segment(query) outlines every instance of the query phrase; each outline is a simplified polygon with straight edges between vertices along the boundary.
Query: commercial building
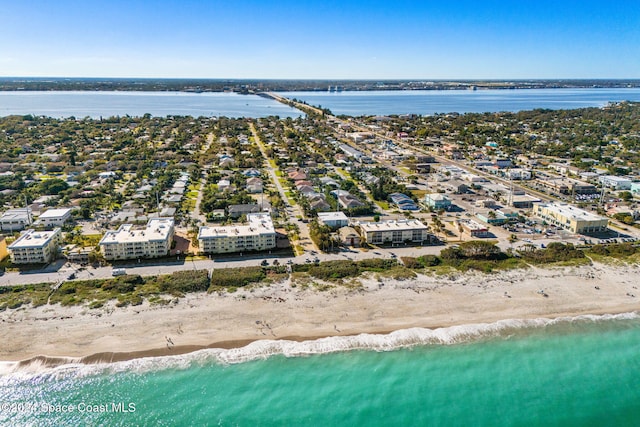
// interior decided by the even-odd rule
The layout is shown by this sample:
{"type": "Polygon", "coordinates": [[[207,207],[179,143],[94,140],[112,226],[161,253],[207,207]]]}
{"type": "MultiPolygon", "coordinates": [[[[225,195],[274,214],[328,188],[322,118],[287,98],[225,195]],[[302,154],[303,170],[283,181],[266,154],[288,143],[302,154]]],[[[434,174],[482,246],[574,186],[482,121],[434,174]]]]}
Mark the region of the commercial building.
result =
{"type": "Polygon", "coordinates": [[[596,194],[598,191],[594,185],[581,181],[570,178],[554,178],[546,177],[535,180],[537,184],[557,194],[566,194],[583,195],[596,194]]]}
{"type": "Polygon", "coordinates": [[[49,209],[40,215],[37,222],[47,228],[54,227],[60,227],[71,218],[72,209],[68,208],[61,208],[57,209],[49,209]]]}
{"type": "Polygon", "coordinates": [[[349,224],[349,220],[344,212],[320,212],[317,214],[319,223],[327,226],[333,228],[338,228],[347,226],[349,224]]]}
{"type": "Polygon", "coordinates": [[[119,260],[153,258],[162,257],[168,255],[173,240],[174,232],[174,222],[173,218],[151,218],[144,229],[134,229],[132,224],[124,224],[119,227],[118,230],[106,232],[99,244],[103,256],[108,260],[119,260]]]}
{"type": "Polygon", "coordinates": [[[25,228],[33,222],[32,214],[32,210],[29,208],[20,208],[16,209],[10,209],[4,212],[0,218],[0,231],[19,231],[25,228]]]}
{"type": "Polygon", "coordinates": [[[204,226],[199,227],[198,239],[200,252],[213,254],[220,253],[228,253],[250,251],[259,251],[272,249],[276,247],[276,234],[271,217],[268,213],[251,213],[246,215],[248,225],[233,225],[216,227],[204,226]]]}
{"type": "Polygon", "coordinates": [[[451,202],[449,198],[443,194],[437,193],[430,194],[426,194],[424,197],[424,202],[426,206],[436,210],[444,209],[445,210],[449,210],[451,206],[451,202]]]}
{"type": "Polygon", "coordinates": [[[418,220],[390,220],[379,222],[359,222],[358,225],[360,227],[362,239],[369,244],[397,244],[406,242],[421,243],[432,240],[433,236],[428,231],[428,227],[418,220]]]}
{"type": "Polygon", "coordinates": [[[538,217],[549,223],[565,229],[574,233],[586,233],[601,232],[606,230],[608,225],[608,219],[591,213],[571,205],[558,203],[535,203],[533,207],[533,213],[538,217]]]}
{"type": "Polygon", "coordinates": [[[609,175],[599,176],[599,182],[604,186],[610,188],[614,190],[631,190],[632,181],[629,179],[617,176],[609,175]]]}
{"type": "Polygon", "coordinates": [[[56,259],[58,255],[58,250],[61,239],[61,230],[57,228],[51,231],[37,231],[30,229],[26,231],[16,240],[8,246],[12,263],[17,264],[37,264],[48,263],[56,259]]]}
{"type": "Polygon", "coordinates": [[[481,238],[485,237],[489,237],[488,228],[473,220],[459,220],[459,224],[465,232],[469,233],[473,237],[477,237],[481,238]]]}

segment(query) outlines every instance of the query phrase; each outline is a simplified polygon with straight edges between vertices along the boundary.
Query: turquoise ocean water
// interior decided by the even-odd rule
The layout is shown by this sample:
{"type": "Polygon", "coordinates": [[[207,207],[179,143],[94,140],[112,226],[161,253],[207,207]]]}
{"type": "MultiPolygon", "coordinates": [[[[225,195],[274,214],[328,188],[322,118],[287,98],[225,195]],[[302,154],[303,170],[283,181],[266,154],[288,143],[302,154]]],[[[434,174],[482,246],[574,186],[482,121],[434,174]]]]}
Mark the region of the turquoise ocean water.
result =
{"type": "Polygon", "coordinates": [[[306,344],[259,342],[243,350],[206,350],[184,356],[138,360],[103,366],[71,366],[35,371],[18,371],[0,376],[0,395],[4,405],[0,415],[0,425],[126,425],[321,426],[457,425],[464,426],[635,426],[640,422],[640,318],[634,314],[601,317],[591,316],[556,321],[500,322],[493,324],[464,326],[433,331],[413,329],[382,336],[364,336],[357,338],[329,338],[306,344]],[[75,407],[73,412],[63,414],[61,404],[75,407]],[[429,343],[391,350],[413,342],[429,343]],[[302,353],[330,352],[326,354],[301,355],[302,353]],[[350,351],[330,351],[353,347],[350,351]]]}

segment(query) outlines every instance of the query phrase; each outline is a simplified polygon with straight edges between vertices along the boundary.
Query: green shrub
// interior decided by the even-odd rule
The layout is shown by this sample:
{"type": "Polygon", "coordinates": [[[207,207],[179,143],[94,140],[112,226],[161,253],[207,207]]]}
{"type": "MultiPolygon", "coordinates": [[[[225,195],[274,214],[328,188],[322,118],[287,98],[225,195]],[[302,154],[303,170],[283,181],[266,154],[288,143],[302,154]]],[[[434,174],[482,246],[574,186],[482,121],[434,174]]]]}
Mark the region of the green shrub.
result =
{"type": "Polygon", "coordinates": [[[395,266],[399,264],[395,259],[369,258],[371,259],[364,259],[357,262],[358,268],[362,271],[377,271],[386,270],[395,266]]]}
{"type": "Polygon", "coordinates": [[[347,260],[338,260],[336,261],[330,261],[310,266],[309,271],[308,271],[310,275],[319,279],[324,280],[338,279],[346,277],[357,277],[361,271],[355,262],[347,260]]]}
{"type": "Polygon", "coordinates": [[[266,276],[264,270],[260,267],[245,267],[243,268],[234,268],[214,269],[212,273],[209,290],[221,287],[241,287],[264,280],[266,276]]]}
{"type": "Polygon", "coordinates": [[[209,280],[207,270],[190,270],[188,271],[179,271],[167,276],[161,276],[155,279],[160,291],[165,292],[201,292],[206,291],[209,287],[209,280]]]}
{"type": "Polygon", "coordinates": [[[401,259],[406,268],[413,269],[420,269],[424,268],[423,263],[419,262],[417,258],[413,257],[401,257],[401,259]]]}
{"type": "Polygon", "coordinates": [[[438,256],[434,255],[424,255],[417,258],[418,262],[420,262],[423,266],[427,267],[431,267],[439,265],[443,262],[441,260],[438,256]]]}

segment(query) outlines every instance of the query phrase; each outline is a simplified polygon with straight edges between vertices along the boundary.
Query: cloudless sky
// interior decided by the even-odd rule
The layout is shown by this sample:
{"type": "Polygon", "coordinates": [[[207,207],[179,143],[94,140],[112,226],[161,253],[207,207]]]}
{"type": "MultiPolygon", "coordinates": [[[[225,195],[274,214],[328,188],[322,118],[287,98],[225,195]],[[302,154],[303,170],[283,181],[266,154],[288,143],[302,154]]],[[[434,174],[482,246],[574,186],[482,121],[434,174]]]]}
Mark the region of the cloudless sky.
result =
{"type": "Polygon", "coordinates": [[[334,79],[515,79],[538,78],[640,78],[640,0],[577,1],[561,0],[470,0],[412,1],[254,0],[160,0],[150,1],[122,0],[101,1],[47,0],[0,0],[0,76],[87,77],[148,77],[334,79]]]}

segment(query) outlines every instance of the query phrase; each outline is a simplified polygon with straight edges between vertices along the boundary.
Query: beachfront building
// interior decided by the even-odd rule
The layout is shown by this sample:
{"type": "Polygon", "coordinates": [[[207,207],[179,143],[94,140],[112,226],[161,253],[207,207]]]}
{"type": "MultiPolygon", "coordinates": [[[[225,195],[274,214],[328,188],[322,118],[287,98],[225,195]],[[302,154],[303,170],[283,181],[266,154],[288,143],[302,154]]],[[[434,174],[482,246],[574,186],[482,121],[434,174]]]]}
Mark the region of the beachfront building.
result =
{"type": "Polygon", "coordinates": [[[451,207],[451,201],[448,197],[443,194],[437,193],[432,193],[424,195],[424,202],[426,206],[432,209],[437,210],[442,210],[440,209],[449,210],[451,207]]]}
{"type": "Polygon", "coordinates": [[[538,217],[549,223],[565,229],[573,233],[586,233],[601,232],[606,230],[608,225],[608,219],[586,211],[577,207],[562,203],[534,203],[533,209],[533,213],[538,217]]]}
{"type": "Polygon", "coordinates": [[[4,212],[0,218],[0,231],[19,231],[25,228],[33,222],[32,211],[30,208],[20,208],[16,209],[10,209],[4,212]]]}
{"type": "Polygon", "coordinates": [[[198,240],[200,252],[209,254],[243,252],[248,251],[260,251],[272,249],[276,247],[276,234],[271,216],[267,213],[251,213],[246,215],[248,224],[244,225],[232,225],[215,227],[205,226],[200,227],[198,235],[198,240]]]}
{"type": "Polygon", "coordinates": [[[335,229],[348,226],[349,222],[348,218],[344,212],[339,211],[337,212],[320,212],[317,214],[319,223],[335,229]]]}
{"type": "Polygon", "coordinates": [[[356,224],[360,227],[362,239],[369,244],[396,244],[408,242],[417,243],[422,243],[426,241],[430,241],[434,238],[428,231],[428,227],[418,220],[389,220],[380,222],[359,222],[356,224]]]}
{"type": "Polygon", "coordinates": [[[51,231],[37,231],[30,229],[26,231],[16,240],[8,246],[12,263],[17,264],[40,264],[52,262],[57,258],[59,245],[62,238],[60,229],[57,228],[51,231]]]}
{"type": "Polygon", "coordinates": [[[60,227],[64,225],[71,217],[72,209],[68,208],[61,208],[57,209],[49,209],[43,213],[38,217],[37,223],[42,225],[47,228],[60,227]]]}
{"type": "Polygon", "coordinates": [[[132,224],[124,224],[114,231],[107,231],[99,243],[100,248],[103,255],[107,260],[120,260],[153,258],[162,257],[168,255],[170,249],[173,241],[174,231],[174,222],[173,218],[164,218],[160,217],[150,219],[144,229],[134,229],[132,224]]]}

